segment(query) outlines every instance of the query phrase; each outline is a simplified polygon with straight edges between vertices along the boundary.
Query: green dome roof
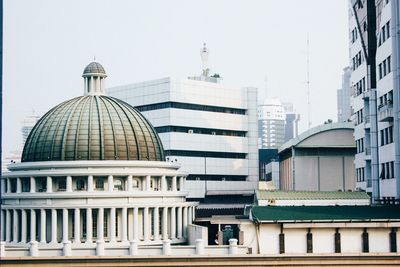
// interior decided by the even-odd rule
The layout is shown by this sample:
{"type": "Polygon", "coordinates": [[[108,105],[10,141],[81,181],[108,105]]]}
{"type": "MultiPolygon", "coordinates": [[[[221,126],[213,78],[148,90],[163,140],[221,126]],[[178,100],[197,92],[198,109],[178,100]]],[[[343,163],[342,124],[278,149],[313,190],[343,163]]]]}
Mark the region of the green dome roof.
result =
{"type": "Polygon", "coordinates": [[[128,104],[120,100],[102,95],[88,95],[71,99],[58,105],[45,114],[38,122],[32,130],[25,144],[22,156],[22,162],[47,161],[90,160],[136,160],[165,161],[164,151],[160,139],[152,126],[138,111],[128,104]]]}

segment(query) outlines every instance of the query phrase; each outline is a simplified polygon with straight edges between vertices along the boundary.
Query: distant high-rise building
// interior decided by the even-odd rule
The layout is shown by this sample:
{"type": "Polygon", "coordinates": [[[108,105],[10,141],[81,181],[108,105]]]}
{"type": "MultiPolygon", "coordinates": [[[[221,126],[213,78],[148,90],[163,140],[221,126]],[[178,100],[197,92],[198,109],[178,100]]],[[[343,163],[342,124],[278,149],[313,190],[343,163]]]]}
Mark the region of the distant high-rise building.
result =
{"type": "Polygon", "coordinates": [[[36,123],[40,118],[40,117],[41,116],[32,114],[33,115],[26,116],[22,122],[22,126],[21,130],[22,134],[22,147],[23,147],[29,135],[29,134],[35,125],[36,123]]]}
{"type": "Polygon", "coordinates": [[[350,10],[349,23],[351,76],[350,81],[352,88],[352,104],[355,127],[354,136],[357,147],[357,153],[355,159],[355,164],[357,176],[357,187],[370,193],[374,202],[400,202],[400,91],[399,87],[400,79],[398,70],[400,57],[400,19],[399,15],[400,5],[399,1],[375,0],[350,0],[350,10]]]}
{"type": "Polygon", "coordinates": [[[267,98],[262,105],[259,105],[258,110],[258,128],[259,144],[259,148],[264,149],[275,149],[280,147],[284,143],[285,137],[285,113],[284,108],[282,104],[278,98],[267,98]]]}
{"type": "Polygon", "coordinates": [[[292,103],[286,102],[282,103],[285,113],[285,131],[284,142],[286,142],[293,138],[298,136],[298,123],[300,119],[300,114],[295,113],[295,111],[292,103]]]}
{"type": "Polygon", "coordinates": [[[342,83],[341,88],[337,90],[337,118],[338,122],[342,122],[347,121],[351,118],[352,114],[351,106],[350,102],[351,96],[350,79],[351,75],[351,71],[350,67],[347,67],[343,69],[342,79],[342,83]]]}

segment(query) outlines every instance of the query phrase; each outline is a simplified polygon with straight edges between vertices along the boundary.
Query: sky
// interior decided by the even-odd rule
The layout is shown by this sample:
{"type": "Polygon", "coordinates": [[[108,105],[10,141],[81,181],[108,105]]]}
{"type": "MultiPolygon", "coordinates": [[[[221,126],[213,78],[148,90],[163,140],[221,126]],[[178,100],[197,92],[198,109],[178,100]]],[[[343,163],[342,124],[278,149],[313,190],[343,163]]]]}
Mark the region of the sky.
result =
{"type": "Polygon", "coordinates": [[[296,111],[301,115],[300,132],[307,130],[307,35],[309,40],[311,120],[314,127],[329,119],[337,120],[336,90],[341,87],[342,69],[349,64],[348,0],[244,0],[240,1],[228,0],[145,0],[4,0],[3,60],[3,153],[21,149],[21,121],[33,112],[41,115],[63,101],[83,94],[83,80],[81,76],[85,66],[95,59],[103,65],[108,75],[105,86],[109,87],[170,76],[180,78],[201,74],[200,50],[204,42],[210,50],[209,65],[212,73],[219,73],[223,78],[222,83],[229,85],[258,87],[260,99],[266,97],[278,97],[285,102],[292,102],[296,111]]]}

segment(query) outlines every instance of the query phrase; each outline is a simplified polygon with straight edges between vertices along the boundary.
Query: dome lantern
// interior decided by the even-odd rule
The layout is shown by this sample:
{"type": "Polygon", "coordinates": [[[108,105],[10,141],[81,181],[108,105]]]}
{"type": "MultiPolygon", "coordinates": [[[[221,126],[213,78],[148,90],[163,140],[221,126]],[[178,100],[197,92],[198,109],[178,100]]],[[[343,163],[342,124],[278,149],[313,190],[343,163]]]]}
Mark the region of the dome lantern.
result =
{"type": "Polygon", "coordinates": [[[100,63],[96,62],[92,62],[88,65],[87,65],[83,72],[82,76],[84,79],[84,95],[103,95],[105,94],[104,87],[104,81],[107,76],[105,71],[103,67],[100,63]]]}

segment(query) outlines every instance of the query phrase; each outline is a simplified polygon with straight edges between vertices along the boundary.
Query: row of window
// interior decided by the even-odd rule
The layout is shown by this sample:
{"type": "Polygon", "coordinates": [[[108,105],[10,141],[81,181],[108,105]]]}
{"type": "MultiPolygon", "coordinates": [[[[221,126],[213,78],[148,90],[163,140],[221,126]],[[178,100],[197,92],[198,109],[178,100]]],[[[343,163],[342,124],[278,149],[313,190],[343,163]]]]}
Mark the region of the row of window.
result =
{"type": "Polygon", "coordinates": [[[387,105],[391,105],[393,102],[393,90],[390,90],[390,91],[383,95],[379,97],[379,105],[378,107],[379,109],[387,105]]]}
{"type": "Polygon", "coordinates": [[[358,125],[362,123],[363,123],[364,119],[363,109],[358,110],[360,111],[355,112],[355,124],[358,125]]]}
{"type": "MultiPolygon", "coordinates": [[[[389,234],[389,240],[390,252],[398,252],[397,245],[397,228],[392,228],[389,234]]],[[[369,246],[369,234],[366,227],[365,229],[364,227],[362,235],[362,252],[366,253],[370,251],[369,246]]],[[[341,235],[338,228],[334,234],[334,249],[335,253],[341,253],[341,235]]],[[[313,235],[310,230],[306,235],[306,249],[307,253],[313,253],[313,235]]],[[[281,254],[285,253],[285,235],[282,231],[279,235],[279,253],[281,254]]]]}
{"type": "Polygon", "coordinates": [[[360,50],[352,59],[352,68],[353,72],[355,70],[363,63],[364,59],[360,50]]]}
{"type": "Polygon", "coordinates": [[[390,21],[388,21],[381,29],[379,35],[378,46],[379,46],[385,42],[386,40],[390,38],[390,21]]]}
{"type": "Polygon", "coordinates": [[[393,126],[390,126],[384,129],[380,130],[380,145],[383,146],[394,142],[393,133],[393,126]]]}
{"type": "MultiPolygon", "coordinates": [[[[87,177],[78,177],[73,179],[72,190],[77,191],[87,191],[87,177]]],[[[67,191],[66,177],[53,177],[52,187],[53,185],[52,191],[54,190],[59,191],[67,191]]],[[[113,177],[113,191],[124,191],[128,189],[127,179],[121,178],[117,178],[113,177]]],[[[47,192],[47,181],[46,177],[38,177],[34,179],[36,184],[35,183],[36,192],[47,192]]],[[[103,191],[109,188],[105,188],[105,182],[107,179],[107,177],[98,177],[93,179],[93,189],[97,191],[103,191]]],[[[9,178],[10,189],[7,183],[5,185],[5,191],[12,193],[17,193],[17,178],[9,178]]],[[[28,178],[21,178],[21,192],[30,192],[31,186],[31,180],[28,178]]],[[[161,186],[161,182],[160,179],[150,179],[150,186],[153,190],[158,191],[161,186]]],[[[140,180],[140,178],[137,179],[133,178],[132,181],[132,189],[138,190],[144,187],[144,186],[140,180]]],[[[171,190],[172,184],[172,179],[166,176],[166,179],[168,190],[171,190]]]]}
{"type": "Polygon", "coordinates": [[[175,102],[162,102],[164,103],[159,103],[140,106],[136,106],[135,108],[139,110],[141,112],[155,110],[170,108],[183,109],[201,111],[215,112],[222,113],[226,113],[244,115],[246,114],[246,109],[242,109],[226,107],[216,106],[210,106],[206,105],[194,104],[175,102]]]}
{"type": "Polygon", "coordinates": [[[187,180],[206,181],[245,181],[247,180],[247,176],[239,175],[216,175],[196,174],[192,174],[187,177],[187,180]]]}
{"type": "Polygon", "coordinates": [[[191,127],[173,126],[163,126],[161,127],[155,127],[156,131],[159,133],[178,132],[185,133],[204,134],[213,135],[234,136],[245,137],[246,135],[246,131],[223,130],[221,129],[200,128],[191,127]]]}
{"type": "Polygon", "coordinates": [[[365,77],[364,77],[358,81],[358,82],[353,85],[353,88],[355,96],[357,96],[361,94],[366,91],[365,77]]]}
{"type": "Polygon", "coordinates": [[[381,167],[380,178],[383,179],[389,179],[394,178],[394,161],[390,161],[390,162],[381,163],[381,167]]]}
{"type": "Polygon", "coordinates": [[[193,157],[214,158],[228,158],[241,159],[245,159],[247,154],[245,153],[224,152],[201,151],[181,150],[165,150],[165,155],[168,156],[176,156],[193,157]]]}
{"type": "Polygon", "coordinates": [[[388,56],[387,58],[380,63],[378,67],[379,71],[379,79],[381,79],[391,72],[391,56],[388,56]]]}
{"type": "Polygon", "coordinates": [[[364,152],[364,138],[359,138],[361,139],[356,140],[356,145],[357,153],[360,153],[364,152]]]}
{"type": "Polygon", "coordinates": [[[361,167],[363,168],[356,168],[356,170],[357,178],[356,176],[357,182],[364,182],[365,180],[365,167],[361,167]]]}

